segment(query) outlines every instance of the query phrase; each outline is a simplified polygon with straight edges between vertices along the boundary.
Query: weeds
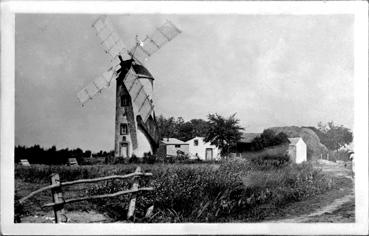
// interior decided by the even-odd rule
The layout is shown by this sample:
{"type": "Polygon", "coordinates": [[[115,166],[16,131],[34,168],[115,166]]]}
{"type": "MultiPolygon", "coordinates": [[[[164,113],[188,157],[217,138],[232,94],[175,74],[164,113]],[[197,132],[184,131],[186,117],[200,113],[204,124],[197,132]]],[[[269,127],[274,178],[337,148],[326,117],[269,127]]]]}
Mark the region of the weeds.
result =
{"type": "MultiPolygon", "coordinates": [[[[155,191],[139,193],[136,205],[136,219],[142,219],[150,206],[154,205],[153,216],[147,221],[152,222],[227,222],[235,220],[249,221],[260,221],[274,210],[276,211],[288,203],[302,200],[321,193],[333,187],[336,184],[308,163],[299,165],[284,165],[278,168],[274,166],[267,168],[261,167],[256,163],[249,160],[239,159],[232,159],[221,164],[219,168],[204,164],[178,164],[174,165],[168,164],[140,164],[143,170],[152,172],[154,176],[151,181],[147,179],[141,179],[140,186],[153,186],[155,191]]],[[[32,182],[48,182],[49,175],[53,172],[60,173],[62,181],[84,178],[90,178],[115,174],[123,174],[135,171],[136,164],[120,165],[84,166],[77,167],[50,166],[34,166],[30,168],[16,167],[16,178],[32,182]]],[[[127,208],[130,196],[126,195],[120,197],[96,200],[91,202],[99,211],[107,214],[112,218],[118,221],[126,220],[127,208]]],[[[111,193],[132,187],[130,182],[114,180],[91,185],[87,190],[88,195],[111,193]]]]}

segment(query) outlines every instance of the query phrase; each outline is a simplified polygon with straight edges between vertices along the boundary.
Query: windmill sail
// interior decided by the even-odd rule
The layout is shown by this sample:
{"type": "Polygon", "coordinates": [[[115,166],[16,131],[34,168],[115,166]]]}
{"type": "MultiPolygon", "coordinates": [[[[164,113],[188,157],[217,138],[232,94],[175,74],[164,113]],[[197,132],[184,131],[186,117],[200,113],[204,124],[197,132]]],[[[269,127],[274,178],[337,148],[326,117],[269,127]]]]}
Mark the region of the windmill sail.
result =
{"type": "Polygon", "coordinates": [[[112,80],[117,77],[117,75],[115,71],[111,68],[100,76],[80,91],[77,93],[77,97],[82,105],[83,105],[88,101],[94,97],[97,93],[102,91],[102,89],[109,87],[112,80]]]}
{"type": "Polygon", "coordinates": [[[95,22],[92,26],[96,31],[97,35],[100,39],[103,47],[106,53],[110,55],[112,58],[112,60],[116,59],[118,55],[121,55],[124,60],[130,59],[130,57],[128,53],[127,48],[116,32],[113,26],[113,25],[107,16],[100,16],[95,22]]]}
{"type": "Polygon", "coordinates": [[[142,84],[138,78],[138,75],[131,70],[133,69],[130,69],[127,73],[125,78],[124,81],[123,81],[130,95],[132,100],[136,105],[138,109],[138,115],[142,115],[141,116],[142,119],[145,123],[148,118],[153,110],[154,107],[151,99],[147,93],[145,92],[143,84],[142,84]]]}
{"type": "Polygon", "coordinates": [[[145,38],[142,42],[132,49],[129,52],[134,55],[132,56],[137,60],[142,63],[145,61],[152,55],[168,42],[178,35],[178,34],[182,32],[172,23],[170,21],[166,21],[161,27],[157,28],[155,32],[145,38]]]}

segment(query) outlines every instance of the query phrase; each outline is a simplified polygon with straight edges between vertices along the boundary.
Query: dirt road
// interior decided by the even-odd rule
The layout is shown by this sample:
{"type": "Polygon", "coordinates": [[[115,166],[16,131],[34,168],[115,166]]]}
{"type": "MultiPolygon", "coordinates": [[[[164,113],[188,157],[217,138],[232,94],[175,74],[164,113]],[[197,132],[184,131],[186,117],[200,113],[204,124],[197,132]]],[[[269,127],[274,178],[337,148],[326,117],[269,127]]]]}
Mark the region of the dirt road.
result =
{"type": "Polygon", "coordinates": [[[285,217],[265,221],[263,222],[284,223],[296,223],[319,222],[333,222],[338,223],[351,222],[355,222],[355,208],[354,185],[354,181],[351,169],[351,166],[345,166],[344,163],[335,163],[322,160],[314,164],[316,168],[320,168],[327,174],[340,178],[346,179],[339,189],[333,190],[309,200],[304,201],[291,204],[285,209],[286,213],[285,217]]]}

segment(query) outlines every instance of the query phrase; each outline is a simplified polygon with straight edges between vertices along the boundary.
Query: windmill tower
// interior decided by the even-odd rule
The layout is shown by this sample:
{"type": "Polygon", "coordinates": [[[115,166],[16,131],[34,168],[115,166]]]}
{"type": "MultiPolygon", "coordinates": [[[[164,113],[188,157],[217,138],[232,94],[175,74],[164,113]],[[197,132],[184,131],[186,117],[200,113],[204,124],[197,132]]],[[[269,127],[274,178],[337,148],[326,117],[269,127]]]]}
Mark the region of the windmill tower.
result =
{"type": "Polygon", "coordinates": [[[155,116],[153,98],[153,83],[154,79],[143,63],[146,61],[165,44],[182,32],[171,22],[167,21],[141,42],[136,35],[136,45],[131,48],[127,48],[116,32],[110,20],[105,16],[101,16],[92,25],[96,32],[106,53],[111,56],[111,67],[100,76],[80,91],[77,96],[82,105],[91,99],[103,89],[109,87],[112,80],[116,78],[116,104],[114,149],[115,157],[129,158],[133,155],[141,157],[149,153],[155,153],[159,143],[159,138],[157,125],[155,116]]]}

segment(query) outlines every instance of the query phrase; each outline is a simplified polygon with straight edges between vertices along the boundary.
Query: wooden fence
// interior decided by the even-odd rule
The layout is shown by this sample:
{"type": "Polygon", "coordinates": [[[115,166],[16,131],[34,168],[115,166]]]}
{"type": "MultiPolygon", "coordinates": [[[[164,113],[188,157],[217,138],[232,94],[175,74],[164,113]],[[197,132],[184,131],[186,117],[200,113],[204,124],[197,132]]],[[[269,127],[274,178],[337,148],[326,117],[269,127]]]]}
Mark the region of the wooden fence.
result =
{"type": "MultiPolygon", "coordinates": [[[[23,204],[27,199],[33,196],[38,193],[51,189],[52,195],[53,203],[49,203],[42,206],[43,207],[53,207],[55,218],[55,223],[62,223],[62,216],[65,216],[64,209],[64,205],[70,203],[88,200],[114,197],[125,194],[132,194],[130,201],[127,215],[127,219],[130,220],[134,217],[134,213],[135,209],[137,193],[144,191],[151,191],[155,189],[151,187],[139,187],[139,178],[145,176],[151,177],[153,173],[143,173],[140,167],[137,167],[135,172],[125,175],[115,175],[91,179],[82,179],[73,181],[65,182],[61,182],[59,174],[55,173],[50,176],[51,185],[41,188],[20,199],[19,203],[23,204]],[[114,179],[128,179],[132,177],[134,181],[131,189],[117,192],[109,194],[98,195],[76,198],[72,198],[66,200],[63,198],[62,187],[78,184],[99,182],[102,181],[114,179]]],[[[153,210],[153,207],[150,207],[146,213],[146,217],[149,217],[153,210]]]]}

